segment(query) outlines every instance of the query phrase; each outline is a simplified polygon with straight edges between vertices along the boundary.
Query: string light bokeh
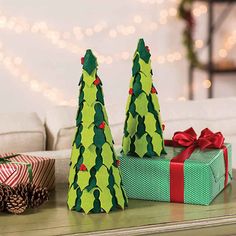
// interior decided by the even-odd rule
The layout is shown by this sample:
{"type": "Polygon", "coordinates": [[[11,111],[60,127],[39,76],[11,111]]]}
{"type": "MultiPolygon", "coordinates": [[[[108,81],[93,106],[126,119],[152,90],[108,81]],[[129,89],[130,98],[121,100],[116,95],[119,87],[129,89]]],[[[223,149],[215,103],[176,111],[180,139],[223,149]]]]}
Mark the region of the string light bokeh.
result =
{"type": "Polygon", "coordinates": [[[76,104],[75,99],[67,100],[64,99],[64,97],[63,92],[59,90],[54,87],[49,86],[49,84],[42,82],[35,76],[33,76],[24,64],[22,58],[18,56],[12,56],[7,53],[4,49],[4,45],[0,42],[0,65],[1,65],[11,74],[19,81],[25,84],[28,88],[34,92],[40,93],[43,96],[47,99],[55,104],[60,105],[64,105],[75,106],[76,104]]]}
{"type": "MultiPolygon", "coordinates": [[[[33,34],[37,34],[45,38],[52,44],[60,49],[64,49],[72,53],[80,55],[87,49],[78,46],[79,43],[76,43],[72,40],[76,40],[80,41],[86,37],[91,37],[98,33],[105,31],[105,32],[111,39],[122,36],[127,36],[136,32],[136,25],[141,24],[143,20],[142,16],[138,14],[132,17],[133,23],[128,23],[125,25],[119,24],[113,27],[109,27],[107,21],[101,21],[92,27],[84,28],[78,26],[74,26],[72,30],[63,32],[54,29],[50,27],[48,23],[45,21],[36,22],[32,23],[24,18],[20,18],[15,16],[8,16],[4,13],[0,13],[0,25],[0,29],[9,30],[14,32],[17,34],[21,34],[25,32],[30,32],[33,34]]],[[[165,8],[160,11],[159,19],[157,21],[145,22],[142,27],[148,32],[156,31],[162,26],[167,24],[171,19],[176,20],[177,15],[177,11],[176,7],[168,7],[170,8],[165,8]]],[[[113,55],[105,55],[101,52],[95,51],[96,54],[100,63],[111,64],[114,62],[121,60],[126,60],[131,59],[133,53],[126,51],[116,53],[113,55]]],[[[156,60],[157,63],[161,64],[180,60],[182,56],[182,52],[174,52],[169,54],[166,56],[159,56],[156,60]]],[[[199,17],[207,12],[207,9],[205,5],[200,5],[195,7],[193,11],[197,18],[199,17]]],[[[0,9],[0,12],[4,11],[0,9]]]]}
{"type": "MultiPolygon", "coordinates": [[[[81,57],[87,48],[81,43],[89,39],[97,37],[97,35],[102,35],[110,40],[118,40],[122,37],[129,37],[134,36],[140,31],[146,34],[151,34],[156,33],[163,28],[175,23],[177,19],[177,5],[179,1],[173,0],[163,1],[165,0],[132,0],[138,3],[159,8],[158,15],[152,20],[148,19],[140,12],[130,16],[124,24],[117,23],[113,24],[108,21],[98,19],[96,24],[86,27],[76,25],[64,31],[56,29],[47,20],[33,21],[29,19],[11,14],[0,7],[0,30],[13,33],[20,36],[26,33],[41,37],[45,39],[52,45],[59,50],[63,50],[71,54],[81,57]],[[163,5],[168,5],[168,7],[163,7],[163,5]]],[[[24,84],[32,91],[39,93],[53,103],[60,105],[65,105],[76,106],[76,100],[72,98],[66,99],[62,90],[58,89],[53,86],[41,81],[35,74],[28,69],[21,55],[9,55],[5,49],[11,46],[1,44],[0,59],[0,64],[19,81],[24,84]]],[[[185,50],[181,44],[176,50],[167,51],[166,53],[152,52],[152,63],[162,66],[170,66],[185,60],[185,50]]],[[[94,52],[97,56],[100,64],[115,66],[115,63],[122,61],[130,61],[133,55],[133,51],[124,47],[124,50],[116,52],[112,54],[106,54],[101,51],[94,52]]],[[[223,59],[227,57],[230,52],[236,45],[236,31],[233,31],[224,37],[224,41],[217,51],[218,57],[223,59]]],[[[193,14],[197,19],[207,14],[207,6],[203,3],[194,5],[193,14]]],[[[200,50],[205,47],[205,39],[196,39],[195,44],[196,50],[200,50]]],[[[202,88],[209,88],[211,85],[210,80],[206,79],[202,83],[202,88]]],[[[186,100],[186,96],[179,96],[177,100],[186,100]]]]}

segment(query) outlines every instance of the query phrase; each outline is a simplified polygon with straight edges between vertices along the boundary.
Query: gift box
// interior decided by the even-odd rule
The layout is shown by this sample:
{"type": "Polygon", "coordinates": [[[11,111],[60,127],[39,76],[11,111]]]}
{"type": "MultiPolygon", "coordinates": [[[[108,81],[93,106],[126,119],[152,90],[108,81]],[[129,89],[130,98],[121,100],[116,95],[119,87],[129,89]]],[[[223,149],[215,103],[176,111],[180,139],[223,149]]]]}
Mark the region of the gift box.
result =
{"type": "Polygon", "coordinates": [[[182,155],[185,148],[167,146],[166,149],[167,154],[160,157],[146,158],[142,158],[120,155],[120,165],[123,177],[123,183],[127,193],[128,198],[173,202],[180,202],[192,204],[209,205],[212,201],[232,180],[232,169],[231,148],[231,144],[223,144],[223,148],[215,149],[208,149],[202,150],[198,148],[194,147],[191,154],[182,164],[173,162],[174,158],[180,155],[182,155]]]}
{"type": "Polygon", "coordinates": [[[20,183],[26,183],[30,182],[36,186],[47,187],[51,191],[55,186],[55,161],[54,159],[39,157],[31,156],[20,154],[4,154],[0,156],[0,182],[13,187],[20,183]]]}

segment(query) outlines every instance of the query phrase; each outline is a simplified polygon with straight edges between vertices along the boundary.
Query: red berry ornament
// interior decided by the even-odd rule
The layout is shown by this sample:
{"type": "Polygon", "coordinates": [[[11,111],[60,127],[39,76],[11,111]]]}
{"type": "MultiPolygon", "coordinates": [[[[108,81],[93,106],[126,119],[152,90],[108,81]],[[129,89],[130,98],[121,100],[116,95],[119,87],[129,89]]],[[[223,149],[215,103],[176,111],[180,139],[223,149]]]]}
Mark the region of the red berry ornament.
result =
{"type": "Polygon", "coordinates": [[[83,66],[84,62],[84,57],[81,57],[81,63],[83,66]]]}
{"type": "Polygon", "coordinates": [[[83,164],[81,164],[80,169],[80,171],[87,171],[87,169],[85,165],[83,164]]]}
{"type": "Polygon", "coordinates": [[[116,160],[116,165],[117,167],[120,166],[120,160],[116,160]]]}
{"type": "Polygon", "coordinates": [[[96,77],[95,81],[94,82],[94,83],[97,87],[98,84],[100,84],[100,80],[99,77],[96,77]]]}
{"type": "Polygon", "coordinates": [[[103,121],[99,126],[100,129],[104,129],[105,127],[105,122],[103,121]]]}
{"type": "Polygon", "coordinates": [[[157,93],[156,89],[154,88],[156,87],[152,87],[151,92],[152,93],[157,93]]]}
{"type": "Polygon", "coordinates": [[[148,52],[150,52],[150,50],[148,46],[145,47],[148,52]]]}
{"type": "Polygon", "coordinates": [[[164,132],[165,128],[165,124],[162,124],[162,129],[164,132]]]}
{"type": "Polygon", "coordinates": [[[133,93],[133,89],[131,87],[129,90],[129,94],[132,95],[133,93]]]}

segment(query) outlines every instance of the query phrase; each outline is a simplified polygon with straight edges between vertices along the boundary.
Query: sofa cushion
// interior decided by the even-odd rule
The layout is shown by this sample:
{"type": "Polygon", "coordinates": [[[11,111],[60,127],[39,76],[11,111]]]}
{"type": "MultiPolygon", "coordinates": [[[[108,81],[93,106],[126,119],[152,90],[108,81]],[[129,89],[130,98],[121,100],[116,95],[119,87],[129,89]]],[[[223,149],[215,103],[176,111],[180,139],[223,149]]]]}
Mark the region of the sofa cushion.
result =
{"type": "Polygon", "coordinates": [[[41,151],[45,150],[46,137],[45,130],[44,126],[40,119],[36,113],[10,113],[6,114],[0,114],[0,153],[9,152],[16,152],[37,151],[41,151]]]}
{"type": "Polygon", "coordinates": [[[201,130],[207,127],[215,131],[221,131],[225,136],[236,135],[236,98],[220,98],[216,99],[212,99],[193,101],[171,102],[167,102],[160,105],[162,110],[161,114],[165,124],[166,124],[165,137],[168,138],[172,137],[173,133],[178,130],[183,130],[192,126],[196,131],[199,134],[201,130]]]}
{"type": "Polygon", "coordinates": [[[72,138],[74,134],[75,130],[75,128],[76,108],[69,107],[65,106],[58,106],[60,107],[56,107],[48,112],[47,111],[45,122],[47,137],[47,150],[62,150],[64,149],[71,148],[72,138]]]}

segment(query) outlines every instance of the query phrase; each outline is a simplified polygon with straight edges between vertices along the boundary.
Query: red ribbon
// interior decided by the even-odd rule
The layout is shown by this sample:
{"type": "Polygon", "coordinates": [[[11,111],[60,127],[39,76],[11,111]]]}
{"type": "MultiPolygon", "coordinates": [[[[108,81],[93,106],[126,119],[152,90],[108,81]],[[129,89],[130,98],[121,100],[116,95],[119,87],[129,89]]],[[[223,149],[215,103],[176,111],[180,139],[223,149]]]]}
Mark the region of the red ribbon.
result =
{"type": "Polygon", "coordinates": [[[226,147],[224,144],[224,137],[221,132],[214,133],[207,128],[202,130],[201,134],[197,140],[197,135],[193,128],[190,128],[182,132],[176,132],[171,140],[165,140],[165,146],[182,147],[187,147],[183,151],[172,159],[170,163],[170,198],[171,202],[184,202],[184,162],[189,158],[196,148],[200,148],[201,152],[208,148],[217,149],[221,149],[223,150],[225,166],[225,180],[224,185],[226,186],[228,182],[228,152],[226,147]]]}

